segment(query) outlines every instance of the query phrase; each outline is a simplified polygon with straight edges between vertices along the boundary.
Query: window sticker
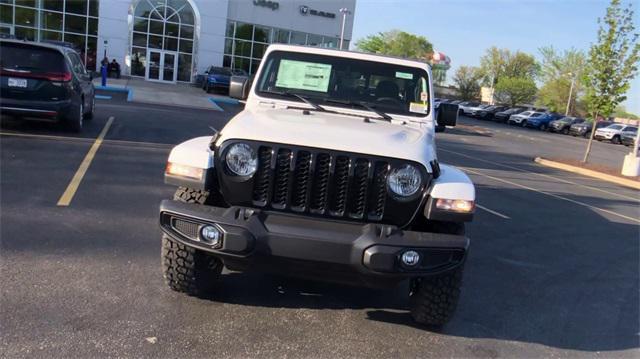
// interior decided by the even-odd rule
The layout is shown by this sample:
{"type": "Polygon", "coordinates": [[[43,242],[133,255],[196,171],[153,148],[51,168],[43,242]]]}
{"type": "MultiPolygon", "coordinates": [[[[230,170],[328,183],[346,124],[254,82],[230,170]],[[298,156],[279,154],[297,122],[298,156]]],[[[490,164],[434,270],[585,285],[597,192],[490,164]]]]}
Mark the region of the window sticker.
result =
{"type": "Polygon", "coordinates": [[[420,95],[420,101],[425,102],[428,100],[428,96],[427,92],[421,92],[420,95]]]}
{"type": "Polygon", "coordinates": [[[428,105],[423,103],[411,102],[410,105],[409,111],[413,113],[415,113],[426,114],[428,109],[428,105]]]}
{"type": "Polygon", "coordinates": [[[283,59],[280,61],[276,83],[276,87],[322,92],[326,93],[328,90],[330,76],[332,66],[328,64],[316,63],[283,59]]]}
{"type": "Polygon", "coordinates": [[[412,73],[402,72],[396,71],[396,75],[395,73],[396,78],[406,79],[411,80],[413,79],[413,75],[412,73]]]}

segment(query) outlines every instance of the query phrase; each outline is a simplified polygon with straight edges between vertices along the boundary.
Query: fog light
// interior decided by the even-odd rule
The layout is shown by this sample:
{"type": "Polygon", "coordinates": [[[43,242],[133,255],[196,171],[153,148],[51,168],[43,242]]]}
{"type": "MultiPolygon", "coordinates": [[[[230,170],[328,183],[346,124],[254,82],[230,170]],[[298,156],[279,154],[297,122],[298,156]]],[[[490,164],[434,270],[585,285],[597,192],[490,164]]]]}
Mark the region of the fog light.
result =
{"type": "Polygon", "coordinates": [[[211,225],[204,225],[200,230],[200,240],[210,245],[214,246],[218,246],[221,242],[223,233],[218,227],[211,225]]]}
{"type": "Polygon", "coordinates": [[[420,259],[420,255],[415,251],[410,250],[403,253],[401,259],[403,264],[407,266],[413,266],[417,265],[420,259]]]}

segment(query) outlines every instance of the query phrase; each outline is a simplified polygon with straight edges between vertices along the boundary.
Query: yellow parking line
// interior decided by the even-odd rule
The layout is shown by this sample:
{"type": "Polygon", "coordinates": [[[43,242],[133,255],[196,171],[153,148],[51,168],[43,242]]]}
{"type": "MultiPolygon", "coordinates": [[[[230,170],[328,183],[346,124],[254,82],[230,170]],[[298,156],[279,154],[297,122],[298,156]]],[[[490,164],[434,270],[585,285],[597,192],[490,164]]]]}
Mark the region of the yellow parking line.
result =
{"type": "Polygon", "coordinates": [[[70,182],[65,191],[60,198],[56,206],[68,206],[73,198],[83,178],[93,159],[112,123],[115,117],[109,117],[109,118],[103,129],[89,150],[70,182]]]}

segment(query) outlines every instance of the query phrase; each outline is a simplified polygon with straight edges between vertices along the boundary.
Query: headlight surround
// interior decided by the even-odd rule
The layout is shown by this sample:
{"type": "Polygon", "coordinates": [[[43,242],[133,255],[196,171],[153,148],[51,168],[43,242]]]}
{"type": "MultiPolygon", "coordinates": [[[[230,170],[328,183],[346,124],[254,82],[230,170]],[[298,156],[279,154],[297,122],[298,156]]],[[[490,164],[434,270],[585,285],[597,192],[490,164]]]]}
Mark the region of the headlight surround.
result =
{"type": "Polygon", "coordinates": [[[225,159],[227,167],[233,174],[240,176],[251,176],[256,172],[258,161],[256,152],[248,145],[244,143],[237,143],[230,146],[226,153],[225,159]]]}
{"type": "Polygon", "coordinates": [[[403,197],[408,197],[417,193],[422,184],[422,176],[419,170],[414,165],[406,165],[393,169],[389,175],[388,180],[388,185],[392,192],[397,195],[403,197]]]}

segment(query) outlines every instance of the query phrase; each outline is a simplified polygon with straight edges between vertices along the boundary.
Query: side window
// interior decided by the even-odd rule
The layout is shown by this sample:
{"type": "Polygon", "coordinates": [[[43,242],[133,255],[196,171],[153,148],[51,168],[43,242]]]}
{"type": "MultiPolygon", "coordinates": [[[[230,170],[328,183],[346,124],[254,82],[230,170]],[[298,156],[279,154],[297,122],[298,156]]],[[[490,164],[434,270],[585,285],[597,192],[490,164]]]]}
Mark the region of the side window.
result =
{"type": "Polygon", "coordinates": [[[69,51],[68,55],[71,65],[72,71],[78,75],[82,75],[86,74],[86,72],[84,66],[81,61],[79,57],[76,53],[70,52],[69,51]]]}

